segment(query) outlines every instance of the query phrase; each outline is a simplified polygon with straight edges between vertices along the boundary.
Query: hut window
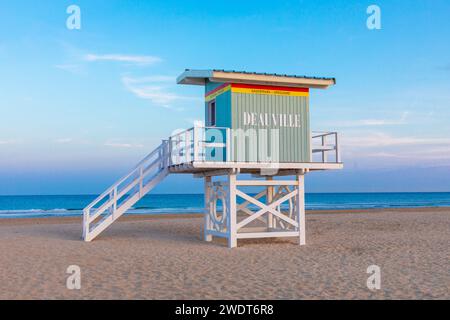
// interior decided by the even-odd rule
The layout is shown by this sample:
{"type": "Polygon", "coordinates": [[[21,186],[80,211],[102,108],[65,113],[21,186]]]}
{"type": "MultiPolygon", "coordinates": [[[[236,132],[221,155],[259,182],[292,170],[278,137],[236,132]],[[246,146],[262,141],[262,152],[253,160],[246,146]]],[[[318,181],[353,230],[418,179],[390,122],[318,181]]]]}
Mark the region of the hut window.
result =
{"type": "Polygon", "coordinates": [[[208,107],[208,125],[211,126],[216,126],[216,103],[214,99],[213,101],[209,102],[208,107]]]}

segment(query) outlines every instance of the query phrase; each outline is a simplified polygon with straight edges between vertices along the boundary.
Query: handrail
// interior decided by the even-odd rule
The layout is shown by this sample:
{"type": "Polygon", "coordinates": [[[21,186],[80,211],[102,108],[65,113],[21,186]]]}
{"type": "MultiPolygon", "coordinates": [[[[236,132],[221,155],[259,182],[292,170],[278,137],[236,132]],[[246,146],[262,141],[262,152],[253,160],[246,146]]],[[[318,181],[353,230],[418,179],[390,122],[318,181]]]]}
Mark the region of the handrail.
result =
{"type": "Polygon", "coordinates": [[[311,134],[311,138],[315,138],[323,136],[332,135],[337,134],[337,132],[333,132],[329,131],[331,132],[321,131],[312,131],[311,134]]]}
{"type": "MultiPolygon", "coordinates": [[[[169,157],[171,165],[179,165],[200,160],[205,153],[205,148],[221,148],[227,151],[227,146],[224,140],[224,143],[216,142],[208,142],[206,136],[208,130],[226,130],[226,137],[228,137],[230,128],[224,127],[205,127],[195,126],[174,134],[168,139],[169,143],[169,157]]],[[[225,159],[225,161],[229,158],[225,159]]]]}
{"type": "Polygon", "coordinates": [[[329,151],[334,151],[335,155],[335,163],[341,163],[340,154],[339,141],[338,136],[339,136],[337,132],[311,132],[311,158],[314,153],[321,153],[321,163],[327,163],[328,161],[327,156],[329,151]],[[331,137],[329,136],[333,137],[333,141],[329,144],[327,137],[331,137]],[[319,145],[313,145],[313,141],[317,141],[317,140],[321,141],[319,145]]]}
{"type": "Polygon", "coordinates": [[[118,180],[114,183],[100,195],[87,206],[84,210],[88,210],[92,209],[95,205],[107,196],[109,196],[111,192],[138,171],[143,165],[145,163],[153,156],[158,152],[159,153],[161,149],[164,144],[162,144],[162,145],[154,150],[149,154],[142,159],[129,173],[118,180]]]}
{"type": "Polygon", "coordinates": [[[162,144],[141,160],[131,171],[116,182],[87,206],[83,210],[83,237],[87,242],[94,238],[115,220],[123,214],[135,203],[140,199],[162,179],[167,175],[168,159],[169,153],[167,149],[168,144],[168,140],[163,140],[162,144]],[[94,207],[100,203],[99,207],[94,207]]]}

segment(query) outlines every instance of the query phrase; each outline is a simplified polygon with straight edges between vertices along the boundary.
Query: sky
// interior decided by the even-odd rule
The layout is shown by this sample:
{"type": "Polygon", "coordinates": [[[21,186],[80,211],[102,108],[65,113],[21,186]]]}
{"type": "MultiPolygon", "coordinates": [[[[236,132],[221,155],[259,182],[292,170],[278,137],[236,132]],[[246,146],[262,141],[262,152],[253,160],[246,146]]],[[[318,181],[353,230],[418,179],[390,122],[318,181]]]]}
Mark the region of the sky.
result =
{"type": "MultiPolygon", "coordinates": [[[[191,127],[196,120],[203,119],[203,87],[177,85],[174,79],[186,69],[227,69],[331,77],[337,78],[337,85],[327,90],[311,90],[311,123],[314,130],[337,131],[341,134],[342,153],[345,169],[341,171],[313,173],[307,176],[307,192],[318,192],[450,191],[450,22],[450,2],[446,0],[347,1],[341,0],[299,1],[181,1],[119,0],[53,1],[0,0],[0,194],[98,194],[125,173],[176,129],[191,127]],[[367,7],[374,4],[381,9],[381,30],[367,28],[367,7]],[[81,29],[69,29],[67,7],[77,5],[80,9],[81,29]]],[[[158,193],[202,192],[202,182],[187,176],[171,176],[154,191],[158,193]]]]}

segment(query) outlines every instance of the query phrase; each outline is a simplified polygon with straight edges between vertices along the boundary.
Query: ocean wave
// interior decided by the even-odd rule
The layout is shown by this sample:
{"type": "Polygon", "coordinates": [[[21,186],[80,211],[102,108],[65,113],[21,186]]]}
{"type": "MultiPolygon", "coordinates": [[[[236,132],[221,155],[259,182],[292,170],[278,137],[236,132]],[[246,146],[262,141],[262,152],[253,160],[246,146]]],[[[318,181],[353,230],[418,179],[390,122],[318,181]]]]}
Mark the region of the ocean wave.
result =
{"type": "MultiPolygon", "coordinates": [[[[54,209],[27,209],[23,210],[19,209],[9,210],[0,210],[0,218],[22,218],[45,217],[54,217],[75,216],[79,216],[83,214],[83,209],[62,209],[56,208],[54,209]]],[[[198,213],[203,212],[204,208],[200,207],[170,208],[145,208],[137,209],[132,207],[125,213],[128,214],[142,215],[149,214],[168,214],[172,213],[175,214],[180,213],[184,214],[191,213],[198,213]]]]}
{"type": "Polygon", "coordinates": [[[27,218],[46,217],[50,217],[73,216],[78,216],[82,214],[82,211],[75,211],[61,210],[57,211],[53,210],[0,210],[0,218],[27,218]]]}
{"type": "MultiPolygon", "coordinates": [[[[450,207],[450,193],[418,193],[378,194],[306,194],[306,210],[352,210],[402,208],[441,207],[450,207]]],[[[19,218],[81,216],[85,205],[92,201],[93,196],[0,196],[0,218],[19,218]]],[[[203,212],[204,208],[203,203],[204,199],[203,195],[199,194],[194,196],[184,197],[161,195],[146,196],[142,202],[137,203],[127,211],[126,215],[165,214],[173,214],[177,213],[186,214],[203,212]]],[[[255,210],[260,208],[250,203],[249,208],[255,210]]],[[[281,208],[286,211],[289,205],[283,204],[281,208]]],[[[221,210],[221,204],[216,209],[221,210]]]]}

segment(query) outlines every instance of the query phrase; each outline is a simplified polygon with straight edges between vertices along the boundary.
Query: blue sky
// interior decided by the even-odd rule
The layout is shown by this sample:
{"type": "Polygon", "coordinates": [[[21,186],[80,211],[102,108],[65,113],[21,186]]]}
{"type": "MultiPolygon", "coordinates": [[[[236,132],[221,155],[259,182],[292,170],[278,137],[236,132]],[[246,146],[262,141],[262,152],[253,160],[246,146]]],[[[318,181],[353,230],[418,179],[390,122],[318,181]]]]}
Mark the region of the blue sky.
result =
{"type": "MultiPolygon", "coordinates": [[[[44,194],[97,193],[116,180],[175,129],[190,127],[195,120],[203,118],[202,87],[177,86],[174,79],[186,68],[215,68],[337,77],[337,86],[325,91],[315,89],[311,95],[312,128],[319,130],[338,130],[342,135],[343,153],[346,169],[341,172],[314,173],[308,176],[308,191],[450,191],[450,30],[450,2],[445,0],[373,1],[121,1],[17,1],[0,2],[0,194],[44,194]],[[368,30],[366,8],[374,3],[381,8],[382,30],[368,30]],[[66,28],[67,7],[74,4],[81,8],[81,30],[70,30],[66,28]]],[[[187,177],[170,177],[156,192],[202,192],[200,182],[187,177]]]]}

